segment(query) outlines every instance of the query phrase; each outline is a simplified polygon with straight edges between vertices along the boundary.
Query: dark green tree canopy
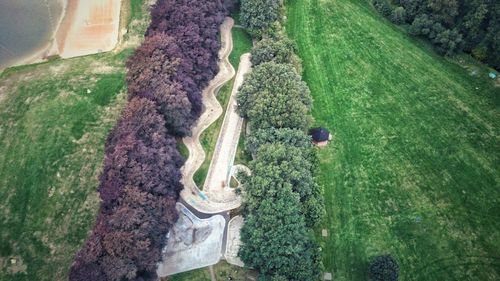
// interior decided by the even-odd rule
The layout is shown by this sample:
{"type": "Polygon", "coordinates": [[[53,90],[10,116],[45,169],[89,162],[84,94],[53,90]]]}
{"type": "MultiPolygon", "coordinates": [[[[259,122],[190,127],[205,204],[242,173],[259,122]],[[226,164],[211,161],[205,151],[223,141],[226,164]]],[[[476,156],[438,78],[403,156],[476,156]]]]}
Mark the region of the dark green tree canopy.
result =
{"type": "Polygon", "coordinates": [[[241,18],[242,24],[252,36],[256,37],[260,37],[265,29],[269,28],[271,24],[279,18],[280,6],[281,0],[241,0],[241,18]]]}
{"type": "Polygon", "coordinates": [[[278,64],[270,62],[257,66],[250,74],[241,88],[237,97],[238,108],[241,116],[249,119],[249,123],[252,129],[279,128],[295,128],[305,130],[310,122],[309,113],[311,107],[312,101],[308,87],[290,64],[278,64]]]}
{"type": "Polygon", "coordinates": [[[312,146],[311,137],[305,134],[302,130],[285,128],[278,129],[272,128],[266,129],[260,129],[255,131],[247,138],[245,146],[248,151],[252,154],[256,154],[258,150],[262,145],[267,144],[277,143],[285,145],[290,146],[301,148],[311,148],[312,146]]]}
{"type": "Polygon", "coordinates": [[[369,273],[371,280],[376,281],[397,281],[399,276],[399,266],[395,259],[389,255],[385,255],[383,256],[379,256],[374,259],[370,264],[369,273]]]}
{"type": "Polygon", "coordinates": [[[296,48],[294,42],[287,38],[277,40],[269,39],[264,39],[258,42],[252,51],[252,55],[251,60],[253,66],[256,66],[266,62],[287,63],[294,64],[296,48]]]}
{"type": "Polygon", "coordinates": [[[238,112],[247,119],[252,132],[246,143],[247,150],[252,154],[254,159],[249,166],[253,174],[241,176],[241,182],[244,187],[242,213],[245,218],[245,223],[241,231],[241,245],[239,255],[245,265],[259,271],[259,281],[269,281],[320,280],[321,257],[319,249],[308,228],[320,221],[324,214],[324,207],[322,199],[322,188],[315,183],[314,179],[317,162],[315,151],[312,147],[311,140],[305,133],[311,120],[310,112],[312,101],[308,87],[301,79],[300,59],[295,55],[295,45],[287,38],[279,19],[281,15],[283,0],[242,0],[241,15],[243,24],[253,36],[265,38],[256,45],[252,52],[253,71],[247,76],[237,96],[238,112]]]}
{"type": "Polygon", "coordinates": [[[320,269],[315,262],[318,251],[307,232],[304,220],[298,207],[299,198],[290,188],[285,187],[276,190],[259,203],[256,209],[246,217],[245,224],[241,231],[241,235],[243,243],[238,254],[246,265],[256,269],[264,276],[263,280],[272,280],[275,275],[287,278],[284,280],[318,280],[320,269]]]}
{"type": "Polygon", "coordinates": [[[273,196],[279,190],[285,188],[291,188],[293,192],[299,196],[300,206],[301,211],[305,218],[308,226],[316,225],[325,213],[322,198],[322,188],[315,182],[314,177],[317,169],[315,152],[310,148],[302,148],[276,143],[262,145],[251,164],[252,176],[243,178],[242,182],[245,187],[245,195],[244,193],[245,204],[244,208],[251,212],[256,209],[260,202],[269,196],[273,196]]]}
{"type": "Polygon", "coordinates": [[[435,47],[438,52],[442,54],[451,55],[463,50],[472,54],[475,58],[487,62],[493,67],[500,68],[500,1],[478,0],[463,1],[455,0],[373,0],[373,5],[381,14],[397,24],[409,24],[411,33],[428,39],[435,47]]]}

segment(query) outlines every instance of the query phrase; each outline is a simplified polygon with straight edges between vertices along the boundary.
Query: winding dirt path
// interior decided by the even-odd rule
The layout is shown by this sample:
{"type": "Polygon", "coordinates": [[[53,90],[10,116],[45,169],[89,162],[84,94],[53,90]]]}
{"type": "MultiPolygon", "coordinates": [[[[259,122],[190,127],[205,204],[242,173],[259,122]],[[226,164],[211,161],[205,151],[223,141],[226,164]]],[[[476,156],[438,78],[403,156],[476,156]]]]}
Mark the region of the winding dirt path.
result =
{"type": "MultiPolygon", "coordinates": [[[[210,186],[206,187],[202,193],[192,178],[207,157],[199,140],[202,133],[206,129],[222,115],[223,109],[217,100],[216,95],[222,86],[231,80],[235,76],[235,71],[228,58],[233,48],[233,43],[231,30],[234,25],[234,20],[228,17],[221,26],[221,49],[219,52],[219,73],[210,83],[203,93],[203,99],[204,111],[196,125],[192,130],[192,136],[183,139],[184,144],[188,147],[189,157],[181,170],[183,175],[182,181],[184,188],[181,194],[182,200],[201,213],[214,214],[228,211],[237,208],[241,205],[241,199],[228,184],[220,185],[218,187],[210,186]]],[[[244,74],[250,70],[249,55],[242,55],[242,63],[235,81],[233,91],[231,94],[230,103],[227,114],[233,113],[233,109],[234,97],[240,84],[242,83],[244,74]]],[[[236,149],[240,131],[237,126],[229,126],[231,129],[226,129],[228,126],[223,125],[219,138],[230,132],[232,138],[237,132],[238,136],[235,142],[226,142],[229,153],[236,149]]],[[[214,153],[214,158],[218,157],[218,153],[224,154],[225,159],[228,152],[217,149],[214,153]]],[[[226,171],[230,169],[232,164],[227,162],[226,167],[221,168],[217,168],[217,171],[226,171]]],[[[219,173],[213,172],[208,174],[206,182],[212,182],[211,177],[219,173]]],[[[238,123],[240,120],[236,120],[232,122],[238,123]]],[[[209,170],[212,170],[212,162],[209,170]]]]}

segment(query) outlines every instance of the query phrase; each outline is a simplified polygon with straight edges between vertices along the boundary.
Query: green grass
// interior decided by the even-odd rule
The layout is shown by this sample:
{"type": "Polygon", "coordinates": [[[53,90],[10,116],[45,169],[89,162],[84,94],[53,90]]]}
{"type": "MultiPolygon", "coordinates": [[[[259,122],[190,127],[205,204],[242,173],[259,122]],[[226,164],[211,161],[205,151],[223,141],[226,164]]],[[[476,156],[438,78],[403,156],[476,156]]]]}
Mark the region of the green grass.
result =
{"type": "Polygon", "coordinates": [[[140,20],[143,16],[143,8],[142,8],[144,0],[130,0],[130,4],[131,10],[130,8],[131,13],[130,14],[130,18],[133,20],[140,20]]]}
{"type": "Polygon", "coordinates": [[[176,145],[176,147],[180,154],[183,158],[187,159],[189,155],[189,151],[187,147],[182,141],[182,139],[178,139],[176,145]]]}
{"type": "MultiPolygon", "coordinates": [[[[202,188],[210,165],[217,140],[223,121],[225,113],[234,82],[234,78],[220,89],[217,95],[217,99],[224,109],[223,113],[220,118],[204,131],[200,138],[200,141],[206,153],[206,157],[203,163],[193,176],[195,182],[199,188],[202,188]]],[[[233,28],[232,32],[233,40],[233,49],[229,57],[230,62],[236,70],[238,69],[241,55],[250,51],[252,47],[252,41],[248,34],[241,28],[233,28]]]]}
{"type": "MultiPolygon", "coordinates": [[[[230,280],[237,281],[256,280],[256,274],[246,269],[231,265],[223,261],[222,261],[217,264],[213,266],[214,273],[217,280],[230,280]],[[249,279],[248,277],[252,278],[254,279],[249,279]]],[[[212,281],[209,268],[204,268],[182,273],[168,277],[168,281],[212,281]]]]}
{"type": "Polygon", "coordinates": [[[296,0],[289,2],[287,9],[287,32],[298,44],[300,56],[303,60],[304,78],[310,87],[314,98],[313,114],[316,125],[327,126],[335,136],[334,140],[327,148],[320,150],[320,171],[319,182],[324,185],[327,214],[323,226],[330,233],[327,238],[318,237],[323,249],[323,260],[326,271],[333,273],[334,280],[367,280],[367,269],[370,258],[380,254],[392,254],[401,264],[401,280],[500,280],[500,146],[498,140],[500,124],[499,104],[500,90],[487,78],[471,76],[465,68],[435,54],[428,45],[408,35],[378,15],[366,0],[296,0]]]}
{"type": "MultiPolygon", "coordinates": [[[[58,59],[44,63],[7,69],[0,77],[0,197],[2,201],[0,208],[0,280],[67,280],[68,271],[74,255],[86,238],[99,208],[99,197],[97,192],[98,178],[102,167],[104,143],[109,131],[117,120],[126,101],[125,60],[134,50],[121,48],[120,52],[112,52],[65,60],[58,59]],[[11,260],[17,261],[12,265],[11,260]]],[[[145,6],[142,13],[142,21],[147,21],[147,10],[145,6]]],[[[132,30],[133,34],[144,33],[137,28],[132,30]]]]}
{"type": "Polygon", "coordinates": [[[237,149],[234,164],[235,162],[235,165],[241,164],[239,165],[249,166],[249,164],[252,159],[252,157],[250,153],[245,149],[246,133],[246,123],[247,125],[246,121],[243,126],[239,141],[238,140],[238,145],[237,149]]]}

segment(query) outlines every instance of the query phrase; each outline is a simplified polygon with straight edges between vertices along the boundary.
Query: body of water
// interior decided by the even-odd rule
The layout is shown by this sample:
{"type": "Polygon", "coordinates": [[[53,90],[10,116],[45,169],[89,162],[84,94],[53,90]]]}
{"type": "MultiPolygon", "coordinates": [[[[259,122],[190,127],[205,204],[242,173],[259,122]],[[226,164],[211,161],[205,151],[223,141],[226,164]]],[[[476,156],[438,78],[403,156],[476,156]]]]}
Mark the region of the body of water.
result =
{"type": "Polygon", "coordinates": [[[28,57],[38,50],[48,45],[61,17],[63,10],[63,6],[60,0],[0,0],[0,69],[10,65],[21,59],[28,57]]]}

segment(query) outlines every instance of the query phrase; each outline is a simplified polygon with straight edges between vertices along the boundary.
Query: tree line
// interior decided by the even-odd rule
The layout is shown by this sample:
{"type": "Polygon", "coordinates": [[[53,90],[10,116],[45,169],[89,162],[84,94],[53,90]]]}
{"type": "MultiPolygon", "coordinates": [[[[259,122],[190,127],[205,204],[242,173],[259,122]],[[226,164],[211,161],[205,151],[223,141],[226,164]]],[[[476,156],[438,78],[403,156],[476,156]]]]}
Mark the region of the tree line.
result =
{"type": "Polygon", "coordinates": [[[219,47],[219,27],[223,21],[226,11],[221,1],[207,0],[159,0],[151,8],[152,19],[143,43],[127,61],[128,102],[119,120],[107,138],[103,171],[100,177],[99,191],[101,203],[96,222],[88,239],[76,255],[70,271],[69,279],[73,281],[142,280],[157,280],[156,269],[162,258],[161,252],[166,244],[166,235],[178,217],[175,205],[182,188],[180,168],[184,161],[177,150],[175,137],[190,135],[190,129],[202,111],[201,91],[216,74],[219,47]]]}
{"type": "Polygon", "coordinates": [[[374,7],[384,16],[388,18],[394,23],[408,25],[411,34],[428,39],[439,53],[449,55],[462,51],[469,53],[477,59],[490,65],[496,69],[500,69],[500,1],[486,0],[373,0],[374,7]]]}
{"type": "Polygon", "coordinates": [[[319,247],[314,238],[312,228],[318,225],[324,215],[323,190],[315,180],[317,172],[317,157],[307,132],[312,120],[310,113],[312,100],[308,86],[302,81],[300,60],[296,54],[295,44],[287,38],[283,30],[281,21],[283,8],[281,0],[241,0],[241,23],[258,42],[254,45],[251,58],[253,69],[247,76],[237,95],[238,113],[247,120],[251,130],[245,145],[246,149],[254,157],[248,166],[253,173],[241,176],[243,202],[242,213],[246,221],[241,231],[242,245],[238,254],[245,265],[260,271],[259,280],[319,280],[321,271],[321,255],[319,247]]]}

